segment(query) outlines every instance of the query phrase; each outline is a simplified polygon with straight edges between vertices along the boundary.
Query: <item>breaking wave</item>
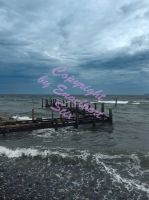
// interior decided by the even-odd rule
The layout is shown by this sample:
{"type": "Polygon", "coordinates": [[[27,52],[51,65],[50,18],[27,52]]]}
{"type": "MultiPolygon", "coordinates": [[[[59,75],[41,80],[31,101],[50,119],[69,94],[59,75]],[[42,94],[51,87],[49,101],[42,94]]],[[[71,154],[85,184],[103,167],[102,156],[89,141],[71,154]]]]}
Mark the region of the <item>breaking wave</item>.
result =
{"type": "Polygon", "coordinates": [[[87,151],[82,151],[71,149],[60,149],[56,150],[54,149],[50,150],[48,149],[44,150],[32,148],[23,148],[11,149],[1,146],[0,147],[0,154],[1,156],[5,156],[8,158],[17,158],[25,156],[28,157],[34,157],[51,158],[51,156],[55,156],[60,158],[63,159],[70,159],[70,162],[76,160],[77,158],[77,162],[82,162],[82,161],[86,163],[85,165],[89,167],[93,167],[94,170],[93,164],[96,165],[96,170],[103,171],[103,173],[109,175],[110,179],[111,179],[112,183],[121,184],[129,191],[133,190],[131,189],[136,189],[146,193],[149,194],[149,188],[147,184],[142,182],[137,179],[137,176],[143,174],[141,170],[140,164],[140,160],[138,156],[136,154],[126,155],[120,154],[122,155],[107,155],[99,153],[94,154],[90,153],[87,151]],[[129,173],[126,177],[126,174],[121,174],[121,171],[124,171],[125,169],[125,173],[130,170],[130,175],[129,173]],[[118,167],[116,167],[120,165],[123,167],[120,171],[118,167]],[[128,161],[126,166],[126,162],[124,162],[124,160],[128,161]],[[131,169],[130,166],[130,160],[131,162],[131,169]],[[113,163],[113,166],[111,166],[111,163],[113,163]],[[131,170],[133,170],[133,175],[131,171],[131,170]]]}
{"type": "Polygon", "coordinates": [[[18,121],[28,120],[32,120],[33,119],[27,116],[23,116],[15,115],[16,116],[12,116],[11,119],[18,121]]]}

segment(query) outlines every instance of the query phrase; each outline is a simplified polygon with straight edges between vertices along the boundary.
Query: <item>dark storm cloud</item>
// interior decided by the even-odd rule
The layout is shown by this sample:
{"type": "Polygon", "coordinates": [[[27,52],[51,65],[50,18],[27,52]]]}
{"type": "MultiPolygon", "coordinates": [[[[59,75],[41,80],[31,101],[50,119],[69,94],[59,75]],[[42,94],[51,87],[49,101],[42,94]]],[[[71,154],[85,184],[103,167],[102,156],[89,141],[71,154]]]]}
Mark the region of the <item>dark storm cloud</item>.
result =
{"type": "MultiPolygon", "coordinates": [[[[64,66],[68,67],[70,71],[78,75],[78,77],[84,80],[88,79],[88,81],[96,87],[98,87],[99,81],[95,78],[100,77],[100,84],[103,83],[105,89],[112,88],[115,92],[115,84],[118,82],[123,89],[124,83],[126,88],[127,83],[137,85],[137,81],[143,80],[142,87],[147,88],[147,75],[149,75],[149,62],[148,58],[149,46],[149,4],[148,0],[137,1],[135,0],[124,0],[115,2],[115,0],[82,0],[78,1],[70,0],[49,0],[45,1],[41,0],[0,0],[0,75],[9,80],[10,75],[15,80],[20,77],[28,78],[32,76],[34,81],[38,76],[49,72],[53,66],[64,66]],[[104,80],[111,79],[110,86],[106,85],[104,80]]],[[[132,92],[128,87],[128,92],[132,92]]],[[[118,88],[117,92],[121,91],[118,88]]],[[[33,84],[31,87],[35,87],[33,84]]]]}
{"type": "Polygon", "coordinates": [[[142,52],[134,54],[135,55],[128,55],[126,54],[120,55],[116,57],[109,60],[91,60],[87,63],[84,65],[83,65],[79,67],[85,68],[89,68],[102,70],[106,69],[110,70],[109,69],[113,70],[120,69],[124,70],[124,69],[128,71],[129,70],[137,70],[139,71],[143,69],[141,68],[146,66],[146,63],[149,63],[149,50],[146,51],[142,52]]]}

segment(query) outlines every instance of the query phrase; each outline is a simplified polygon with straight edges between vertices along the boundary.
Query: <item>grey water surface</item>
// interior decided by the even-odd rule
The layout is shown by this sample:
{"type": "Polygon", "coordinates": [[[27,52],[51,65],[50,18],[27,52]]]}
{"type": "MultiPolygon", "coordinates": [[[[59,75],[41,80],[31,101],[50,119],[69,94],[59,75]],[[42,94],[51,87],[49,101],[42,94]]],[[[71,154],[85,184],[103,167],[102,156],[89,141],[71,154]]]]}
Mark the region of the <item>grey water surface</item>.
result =
{"type": "MultiPolygon", "coordinates": [[[[53,129],[45,129],[28,132],[15,133],[9,134],[4,137],[0,135],[0,199],[29,200],[39,199],[44,200],[58,199],[77,200],[122,200],[145,200],[149,199],[149,96],[117,96],[118,100],[118,105],[117,107],[110,101],[115,100],[116,96],[109,96],[105,99],[109,102],[105,106],[107,113],[109,108],[113,108],[113,124],[98,125],[95,129],[91,125],[81,126],[76,130],[73,127],[61,128],[57,131],[53,129]]],[[[31,117],[31,110],[34,106],[37,117],[51,117],[50,112],[41,110],[41,95],[0,95],[0,116],[31,117]]],[[[96,100],[88,97],[89,102],[96,100]]],[[[78,96],[75,98],[83,99],[83,96],[78,96]]],[[[100,102],[97,107],[100,111],[100,102]]]]}

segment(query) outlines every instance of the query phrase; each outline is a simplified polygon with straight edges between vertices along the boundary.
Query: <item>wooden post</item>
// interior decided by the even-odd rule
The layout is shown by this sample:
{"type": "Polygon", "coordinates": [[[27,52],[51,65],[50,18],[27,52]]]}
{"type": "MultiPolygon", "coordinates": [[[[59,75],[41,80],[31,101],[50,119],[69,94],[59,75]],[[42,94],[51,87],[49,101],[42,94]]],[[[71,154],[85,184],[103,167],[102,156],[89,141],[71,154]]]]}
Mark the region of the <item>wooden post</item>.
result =
{"type": "Polygon", "coordinates": [[[75,123],[75,128],[78,128],[78,105],[76,103],[75,114],[76,112],[75,123]]]}
{"type": "Polygon", "coordinates": [[[52,99],[52,106],[54,106],[54,99],[52,99]]]}
{"type": "Polygon", "coordinates": [[[47,109],[48,105],[48,99],[45,99],[45,106],[47,109]]]}
{"type": "Polygon", "coordinates": [[[49,98],[48,102],[49,108],[51,105],[51,100],[49,98]]]}
{"type": "Polygon", "coordinates": [[[52,106],[52,100],[50,98],[50,106],[52,106]]]}
{"type": "Polygon", "coordinates": [[[113,109],[109,108],[109,119],[112,123],[113,120],[113,117],[112,110],[113,109]]]}
{"type": "Polygon", "coordinates": [[[55,119],[55,130],[57,131],[58,130],[58,126],[57,119],[55,119]]]}
{"type": "Polygon", "coordinates": [[[51,111],[52,113],[52,123],[53,121],[53,110],[51,111]]]}
{"type": "Polygon", "coordinates": [[[63,123],[63,118],[61,113],[60,115],[60,119],[63,123]]]}
{"type": "Polygon", "coordinates": [[[34,109],[32,109],[32,110],[32,119],[33,121],[35,116],[34,109]]]}
{"type": "Polygon", "coordinates": [[[63,118],[65,119],[62,118],[62,122],[64,127],[65,127],[65,120],[67,119],[63,118]]]}
{"type": "MultiPolygon", "coordinates": [[[[97,126],[96,125],[96,118],[93,114],[93,127],[97,126]]],[[[94,105],[96,111],[97,107],[96,102],[94,105]]]]}
{"type": "Polygon", "coordinates": [[[84,108],[83,111],[83,117],[85,117],[86,112],[84,108]]]}
{"type": "Polygon", "coordinates": [[[44,106],[44,99],[42,97],[42,109],[44,106]]]}
{"type": "Polygon", "coordinates": [[[96,103],[94,104],[95,110],[97,110],[97,104],[96,103]]]}
{"type": "Polygon", "coordinates": [[[104,110],[104,103],[102,103],[101,106],[101,111],[103,114],[104,110]]]}
{"type": "Polygon", "coordinates": [[[116,97],[115,103],[115,107],[117,107],[117,99],[116,97]]]}

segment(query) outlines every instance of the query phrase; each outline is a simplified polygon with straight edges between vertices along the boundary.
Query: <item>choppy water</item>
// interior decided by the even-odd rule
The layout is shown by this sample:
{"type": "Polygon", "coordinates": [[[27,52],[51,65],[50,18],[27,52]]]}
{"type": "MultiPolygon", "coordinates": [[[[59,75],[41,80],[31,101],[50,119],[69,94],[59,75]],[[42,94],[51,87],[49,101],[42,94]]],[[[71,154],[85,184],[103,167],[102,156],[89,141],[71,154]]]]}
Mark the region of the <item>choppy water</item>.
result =
{"type": "MultiPolygon", "coordinates": [[[[62,128],[57,131],[53,129],[47,129],[21,133],[15,133],[7,135],[6,137],[0,136],[0,199],[13,199],[17,200],[26,199],[45,199],[88,200],[122,200],[120,199],[129,200],[145,200],[149,199],[149,112],[149,97],[142,96],[118,96],[119,105],[116,109],[112,103],[115,97],[110,96],[106,100],[106,108],[113,107],[113,115],[114,113],[113,125],[102,125],[93,129],[90,125],[78,127],[80,129],[66,128],[62,128]]],[[[32,106],[40,108],[40,104],[41,96],[28,96],[0,96],[0,113],[7,115],[25,117],[31,117],[31,110],[32,106]]],[[[49,112],[44,112],[39,109],[38,116],[50,117],[49,112]]]]}

